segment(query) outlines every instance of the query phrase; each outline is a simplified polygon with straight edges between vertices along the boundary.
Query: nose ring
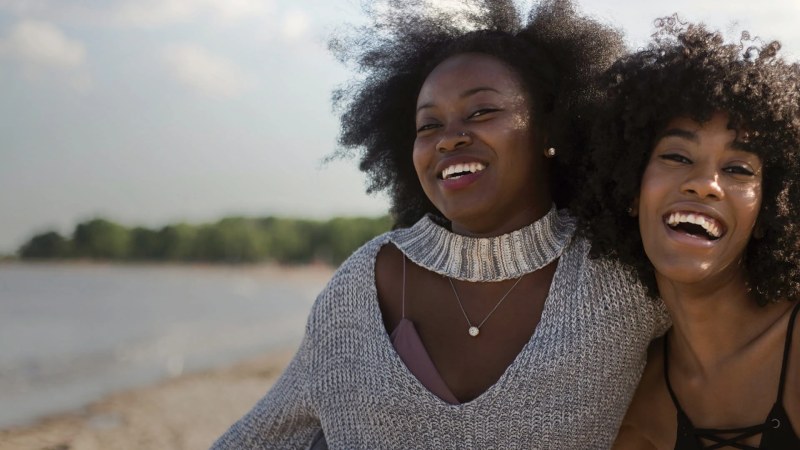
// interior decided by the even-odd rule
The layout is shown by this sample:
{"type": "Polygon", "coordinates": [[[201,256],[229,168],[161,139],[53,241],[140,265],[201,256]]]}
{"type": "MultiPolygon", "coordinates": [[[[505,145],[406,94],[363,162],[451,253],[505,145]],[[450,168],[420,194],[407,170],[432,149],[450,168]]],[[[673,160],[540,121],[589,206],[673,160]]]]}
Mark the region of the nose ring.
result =
{"type": "Polygon", "coordinates": [[[468,135],[468,133],[463,131],[457,133],[457,136],[462,137],[467,137],[468,135]]]}

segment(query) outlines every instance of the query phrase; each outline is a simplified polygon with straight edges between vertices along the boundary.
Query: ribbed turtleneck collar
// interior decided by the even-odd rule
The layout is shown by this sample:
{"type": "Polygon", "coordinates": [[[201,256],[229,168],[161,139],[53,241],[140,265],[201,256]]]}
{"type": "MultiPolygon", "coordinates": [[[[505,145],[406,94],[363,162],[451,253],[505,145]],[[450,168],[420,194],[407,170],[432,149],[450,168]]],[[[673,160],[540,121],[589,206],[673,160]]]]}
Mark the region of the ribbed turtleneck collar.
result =
{"type": "Polygon", "coordinates": [[[455,234],[434,221],[431,216],[425,216],[412,227],[395,231],[391,235],[391,241],[414,263],[436,273],[460,280],[476,282],[497,281],[516,278],[544,267],[559,257],[575,230],[575,222],[565,210],[557,211],[554,205],[547,214],[535,222],[518,230],[497,237],[477,238],[455,234]]]}

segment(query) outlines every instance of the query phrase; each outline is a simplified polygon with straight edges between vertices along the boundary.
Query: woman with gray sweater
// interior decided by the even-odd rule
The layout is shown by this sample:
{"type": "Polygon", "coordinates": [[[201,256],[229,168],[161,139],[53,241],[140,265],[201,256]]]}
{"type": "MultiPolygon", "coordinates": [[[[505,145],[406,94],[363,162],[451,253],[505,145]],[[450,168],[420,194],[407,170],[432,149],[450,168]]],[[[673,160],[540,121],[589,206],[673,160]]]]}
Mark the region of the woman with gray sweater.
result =
{"type": "Polygon", "coordinates": [[[299,351],[279,380],[259,403],[216,442],[214,449],[298,448],[372,449],[411,448],[502,448],[597,449],[610,446],[639,379],[648,343],[665,330],[665,313],[658,304],[647,299],[632,275],[609,261],[588,259],[589,242],[574,236],[575,223],[565,209],[581,177],[578,164],[589,108],[598,95],[590,89],[593,77],[617,57],[622,46],[617,32],[577,14],[567,0],[539,4],[524,25],[511,1],[478,2],[467,18],[425,13],[419,1],[396,2],[370,25],[331,45],[345,61],[354,61],[365,78],[336,94],[342,110],[342,147],[363,149],[361,167],[370,177],[372,191],[385,190],[391,197],[396,229],[365,244],[341,266],[313,306],[299,351]]]}

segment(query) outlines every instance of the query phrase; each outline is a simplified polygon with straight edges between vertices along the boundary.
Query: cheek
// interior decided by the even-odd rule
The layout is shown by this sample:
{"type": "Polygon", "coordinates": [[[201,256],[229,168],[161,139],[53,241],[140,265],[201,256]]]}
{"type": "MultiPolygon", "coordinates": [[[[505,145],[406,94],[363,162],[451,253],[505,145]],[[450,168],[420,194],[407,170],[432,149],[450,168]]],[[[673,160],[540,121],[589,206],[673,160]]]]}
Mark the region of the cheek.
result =
{"type": "Polygon", "coordinates": [[[639,229],[643,240],[650,238],[656,227],[660,227],[662,219],[658,212],[660,209],[665,194],[668,190],[670,185],[667,178],[661,176],[657,169],[648,166],[643,174],[638,197],[633,201],[632,208],[638,215],[639,229]]]}
{"type": "Polygon", "coordinates": [[[424,150],[424,148],[419,141],[415,141],[414,146],[412,150],[412,162],[418,177],[422,182],[423,178],[423,175],[426,171],[427,167],[430,162],[430,157],[429,153],[424,150]]]}
{"type": "Polygon", "coordinates": [[[759,184],[754,186],[742,185],[730,189],[731,195],[735,195],[739,210],[740,219],[744,225],[751,227],[754,226],[761,208],[762,196],[761,185],[759,184]]]}
{"type": "Polygon", "coordinates": [[[656,208],[657,202],[664,188],[663,177],[659,177],[657,171],[648,166],[645,171],[642,177],[639,194],[635,202],[635,205],[640,214],[640,221],[643,214],[642,213],[656,208]]]}

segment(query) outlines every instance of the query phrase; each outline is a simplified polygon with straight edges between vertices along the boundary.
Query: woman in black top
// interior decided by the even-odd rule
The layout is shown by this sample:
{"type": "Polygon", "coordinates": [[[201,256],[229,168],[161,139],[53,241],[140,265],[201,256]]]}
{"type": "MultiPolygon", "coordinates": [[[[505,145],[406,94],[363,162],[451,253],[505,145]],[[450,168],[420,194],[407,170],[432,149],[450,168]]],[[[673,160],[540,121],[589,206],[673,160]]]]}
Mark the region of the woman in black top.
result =
{"type": "Polygon", "coordinates": [[[643,379],[617,437],[616,449],[800,449],[800,331],[796,330],[797,300],[800,295],[800,93],[800,68],[779,58],[779,42],[763,43],[744,33],[740,42],[726,43],[720,33],[670,17],[657,22],[658,29],[650,46],[617,62],[603,81],[611,99],[600,113],[594,136],[593,177],[587,180],[584,198],[573,210],[584,219],[584,232],[592,237],[595,253],[614,256],[634,268],[654,296],[661,296],[671,315],[674,327],[652,346],[643,379]]]}

